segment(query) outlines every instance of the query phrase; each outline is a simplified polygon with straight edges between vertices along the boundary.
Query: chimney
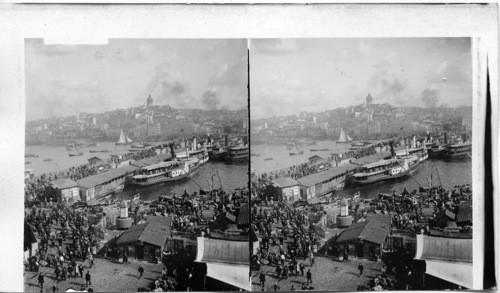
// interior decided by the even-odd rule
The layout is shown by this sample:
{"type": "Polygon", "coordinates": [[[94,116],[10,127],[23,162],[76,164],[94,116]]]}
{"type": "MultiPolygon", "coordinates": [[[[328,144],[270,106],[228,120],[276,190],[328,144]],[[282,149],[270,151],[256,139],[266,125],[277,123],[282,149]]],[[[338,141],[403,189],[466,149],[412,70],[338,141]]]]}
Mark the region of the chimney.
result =
{"type": "Polygon", "coordinates": [[[391,157],[396,157],[396,153],[394,147],[394,141],[390,141],[390,145],[391,157]]]}
{"type": "Polygon", "coordinates": [[[171,159],[173,160],[175,159],[175,155],[174,144],[172,143],[170,143],[169,147],[170,145],[171,159]]]}

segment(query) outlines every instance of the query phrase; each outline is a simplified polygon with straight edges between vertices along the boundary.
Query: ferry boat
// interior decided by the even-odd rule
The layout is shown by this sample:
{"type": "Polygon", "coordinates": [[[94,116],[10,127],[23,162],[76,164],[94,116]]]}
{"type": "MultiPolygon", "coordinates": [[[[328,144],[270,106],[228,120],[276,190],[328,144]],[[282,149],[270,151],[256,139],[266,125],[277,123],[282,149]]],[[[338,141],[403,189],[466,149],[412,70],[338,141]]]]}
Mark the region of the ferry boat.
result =
{"type": "Polygon", "coordinates": [[[69,156],[70,157],[78,156],[82,156],[83,154],[83,152],[78,152],[80,153],[74,154],[70,153],[69,156]]]}
{"type": "Polygon", "coordinates": [[[209,154],[203,150],[189,150],[191,151],[184,152],[180,152],[175,154],[177,160],[186,160],[197,159],[201,165],[202,164],[207,163],[209,159],[209,154]]]}
{"type": "Polygon", "coordinates": [[[349,177],[349,182],[354,185],[362,185],[374,183],[379,181],[388,180],[399,178],[407,176],[416,169],[419,160],[417,156],[413,156],[403,159],[397,159],[395,158],[386,160],[382,160],[362,166],[356,170],[354,174],[349,177]],[[414,166],[410,171],[410,165],[414,166]]]}
{"type": "Polygon", "coordinates": [[[290,152],[289,155],[291,156],[295,155],[299,155],[304,154],[304,153],[303,149],[302,151],[296,152],[290,152]]]}
{"type": "Polygon", "coordinates": [[[99,153],[100,152],[105,153],[109,152],[109,150],[90,150],[90,153],[99,153]]]}
{"type": "Polygon", "coordinates": [[[348,143],[352,142],[352,138],[344,132],[343,128],[341,128],[341,132],[338,140],[337,143],[348,143]]]}
{"type": "Polygon", "coordinates": [[[164,182],[168,182],[180,180],[186,178],[191,174],[195,172],[199,167],[199,163],[195,158],[194,160],[178,161],[170,161],[157,163],[152,165],[141,168],[137,170],[135,175],[132,176],[131,183],[137,186],[147,186],[155,184],[164,182]]]}
{"type": "Polygon", "coordinates": [[[248,162],[249,158],[249,147],[247,146],[233,146],[235,147],[230,147],[227,149],[226,162],[248,162]]]}
{"type": "Polygon", "coordinates": [[[472,143],[468,142],[464,142],[466,143],[460,143],[449,145],[446,146],[446,150],[444,152],[444,156],[446,159],[461,158],[465,158],[471,156],[472,147],[472,143]]]}
{"type": "Polygon", "coordinates": [[[220,146],[214,146],[210,152],[208,153],[210,161],[211,160],[218,161],[225,160],[225,157],[227,153],[227,150],[220,146]]]}
{"type": "Polygon", "coordinates": [[[396,151],[396,156],[398,157],[402,157],[407,155],[408,154],[410,156],[417,156],[420,162],[422,162],[428,159],[429,156],[428,153],[427,149],[424,147],[421,147],[417,148],[412,148],[404,149],[396,151]]]}
{"type": "Polygon", "coordinates": [[[443,157],[446,147],[445,145],[440,145],[436,143],[428,150],[428,154],[430,158],[439,158],[443,157]]]}

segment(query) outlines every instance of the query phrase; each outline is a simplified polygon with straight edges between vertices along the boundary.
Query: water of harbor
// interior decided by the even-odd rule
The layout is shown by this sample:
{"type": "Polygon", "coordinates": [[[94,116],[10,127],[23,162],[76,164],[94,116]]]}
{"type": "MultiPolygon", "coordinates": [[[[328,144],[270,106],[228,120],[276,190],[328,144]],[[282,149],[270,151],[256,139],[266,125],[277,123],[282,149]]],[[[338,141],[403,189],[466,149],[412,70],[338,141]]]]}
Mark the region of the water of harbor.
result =
{"type": "MultiPolygon", "coordinates": [[[[358,187],[350,187],[336,192],[336,195],[349,196],[359,191],[364,198],[372,198],[378,196],[378,192],[385,193],[389,192],[393,189],[400,193],[406,187],[409,192],[417,188],[421,185],[426,188],[429,187],[429,181],[432,173],[432,182],[433,186],[441,185],[445,188],[472,183],[472,161],[468,159],[449,161],[438,159],[428,159],[420,164],[418,171],[412,174],[413,178],[409,176],[395,181],[381,181],[376,183],[358,187]]],[[[251,157],[251,167],[257,175],[268,172],[290,167],[291,166],[308,162],[309,156],[316,155],[325,158],[332,153],[346,152],[351,144],[338,144],[334,141],[321,141],[318,145],[303,147],[304,153],[303,155],[290,156],[289,153],[294,151],[288,150],[286,145],[252,145],[251,149],[251,153],[260,155],[251,157]],[[330,151],[310,152],[311,147],[312,149],[330,148],[330,151]],[[274,158],[265,162],[265,158],[274,158]]]]}
{"type": "MultiPolygon", "coordinates": [[[[212,182],[212,173],[213,175],[213,183],[214,188],[218,188],[222,185],[223,190],[232,190],[239,188],[248,187],[248,164],[226,164],[223,162],[212,162],[210,161],[206,164],[202,165],[198,171],[192,175],[192,179],[187,179],[175,182],[162,183],[146,187],[125,189],[125,191],[117,192],[115,196],[127,199],[139,193],[142,200],[151,200],[157,198],[158,195],[166,195],[171,194],[173,190],[178,194],[183,193],[185,189],[188,193],[198,192],[200,188],[208,190],[210,189],[208,181],[212,182]],[[220,176],[220,182],[217,173],[217,169],[220,176]]],[[[115,142],[105,142],[96,147],[83,147],[78,150],[67,151],[65,146],[26,146],[25,153],[38,155],[38,158],[30,157],[24,160],[32,163],[25,165],[25,169],[33,169],[36,176],[46,173],[65,170],[66,169],[86,164],[88,159],[95,156],[104,160],[108,159],[112,155],[122,155],[130,152],[130,146],[115,146],[115,142]],[[90,150],[102,150],[103,148],[110,151],[107,153],[90,153],[90,150]],[[69,153],[77,153],[83,151],[83,156],[69,157],[69,153]],[[48,158],[53,160],[44,162],[48,158]]]]}

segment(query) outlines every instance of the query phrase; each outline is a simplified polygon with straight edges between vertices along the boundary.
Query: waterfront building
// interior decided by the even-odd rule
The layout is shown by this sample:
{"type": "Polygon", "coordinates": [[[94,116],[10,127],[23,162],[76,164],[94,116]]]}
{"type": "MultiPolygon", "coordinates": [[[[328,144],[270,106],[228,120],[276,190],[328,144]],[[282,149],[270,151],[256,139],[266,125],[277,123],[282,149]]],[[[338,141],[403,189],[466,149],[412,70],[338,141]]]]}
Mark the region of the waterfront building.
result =
{"type": "Polygon", "coordinates": [[[300,183],[294,179],[290,178],[281,177],[276,179],[272,181],[272,184],[277,191],[279,200],[282,200],[291,203],[301,199],[300,196],[300,183]]]}
{"type": "Polygon", "coordinates": [[[315,164],[324,162],[324,159],[321,157],[317,155],[314,155],[308,158],[309,164],[315,164]]]}
{"type": "Polygon", "coordinates": [[[342,246],[346,249],[348,254],[358,258],[362,258],[371,260],[378,259],[382,256],[383,246],[385,244],[386,238],[390,233],[390,215],[384,215],[380,214],[372,218],[368,217],[366,220],[355,223],[343,230],[336,240],[336,244],[342,246]]]}
{"type": "Polygon", "coordinates": [[[122,232],[116,241],[116,244],[123,253],[127,253],[128,256],[139,260],[146,260],[152,262],[154,262],[162,259],[162,252],[165,247],[166,241],[170,237],[171,231],[170,225],[166,225],[156,222],[151,222],[143,224],[135,225],[122,232]]]}
{"type": "Polygon", "coordinates": [[[137,168],[137,167],[130,165],[120,168],[114,169],[78,180],[77,182],[79,186],[80,198],[83,201],[87,201],[107,195],[115,191],[123,189],[126,177],[132,174],[137,168]]]}
{"type": "Polygon", "coordinates": [[[315,197],[327,196],[335,190],[343,188],[345,183],[346,176],[351,173],[355,170],[356,166],[351,164],[347,164],[342,166],[329,169],[303,177],[297,180],[300,184],[301,196],[303,200],[310,200],[315,197]]]}
{"type": "Polygon", "coordinates": [[[90,165],[95,165],[104,163],[104,161],[96,156],[93,157],[87,160],[88,161],[90,165]]]}
{"type": "Polygon", "coordinates": [[[60,199],[64,202],[71,203],[78,201],[80,201],[79,188],[79,184],[76,182],[70,179],[59,179],[51,182],[51,186],[54,190],[58,199],[60,199]]]}

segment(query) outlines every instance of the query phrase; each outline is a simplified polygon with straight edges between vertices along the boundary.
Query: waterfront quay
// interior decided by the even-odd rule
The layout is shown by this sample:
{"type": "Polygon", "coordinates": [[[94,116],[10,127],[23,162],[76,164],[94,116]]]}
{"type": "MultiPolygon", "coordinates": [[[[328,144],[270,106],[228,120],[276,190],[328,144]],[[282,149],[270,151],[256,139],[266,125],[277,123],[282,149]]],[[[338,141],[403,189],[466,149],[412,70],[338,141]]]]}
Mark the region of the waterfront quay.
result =
{"type": "MultiPolygon", "coordinates": [[[[227,181],[219,175],[218,184],[194,183],[199,187],[196,191],[166,192],[155,197],[133,190],[134,194],[130,199],[121,196],[130,176],[137,170],[172,158],[172,150],[163,145],[125,155],[108,162],[91,163],[64,171],[27,178],[25,194],[25,242],[24,253],[25,275],[25,291],[65,291],[69,289],[80,291],[141,291],[230,290],[249,289],[249,283],[235,282],[220,272],[234,271],[238,280],[248,279],[249,263],[249,223],[248,178],[229,178],[241,187],[230,188],[222,185],[227,181]],[[223,245],[228,248],[222,256],[214,252],[214,248],[223,245]],[[217,265],[224,257],[224,265],[217,265]],[[239,255],[235,260],[232,255],[239,255]]],[[[188,152],[177,147],[176,152],[188,152]]],[[[230,168],[247,168],[236,165],[230,168]]],[[[163,186],[156,186],[158,190],[163,190],[163,186]]],[[[194,177],[185,179],[195,182],[194,177]]]]}
{"type": "Polygon", "coordinates": [[[345,187],[346,179],[358,168],[388,159],[393,155],[387,142],[364,150],[332,155],[328,158],[254,176],[252,180],[252,225],[255,235],[252,260],[252,290],[326,290],[330,291],[381,290],[428,290],[470,288],[472,284],[472,186],[467,174],[461,175],[454,170],[438,173],[434,164],[441,168],[470,169],[470,161],[448,162],[437,160],[419,162],[421,170],[397,181],[386,181],[360,187],[345,187]]]}

